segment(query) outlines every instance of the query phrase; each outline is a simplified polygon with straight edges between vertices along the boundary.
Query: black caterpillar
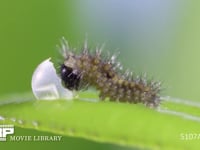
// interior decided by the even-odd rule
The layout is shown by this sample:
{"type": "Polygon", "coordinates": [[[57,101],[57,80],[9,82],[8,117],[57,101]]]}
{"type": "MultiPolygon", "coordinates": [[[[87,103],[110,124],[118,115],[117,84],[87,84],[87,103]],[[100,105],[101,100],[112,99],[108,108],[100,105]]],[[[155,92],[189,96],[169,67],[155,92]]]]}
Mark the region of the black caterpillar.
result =
{"type": "Polygon", "coordinates": [[[115,55],[108,59],[102,57],[101,53],[101,49],[97,48],[94,53],[89,52],[87,45],[87,42],[85,42],[83,50],[78,54],[74,53],[68,46],[68,42],[63,39],[62,46],[61,50],[64,58],[64,62],[60,65],[59,74],[65,87],[71,90],[80,90],[88,86],[92,86],[99,90],[100,92],[99,96],[101,100],[106,100],[104,99],[109,97],[110,101],[114,101],[134,103],[142,103],[150,107],[157,107],[160,102],[160,95],[159,97],[160,89],[160,82],[151,81],[147,81],[144,77],[136,77],[131,74],[127,72],[122,73],[119,64],[115,60],[115,55]]]}

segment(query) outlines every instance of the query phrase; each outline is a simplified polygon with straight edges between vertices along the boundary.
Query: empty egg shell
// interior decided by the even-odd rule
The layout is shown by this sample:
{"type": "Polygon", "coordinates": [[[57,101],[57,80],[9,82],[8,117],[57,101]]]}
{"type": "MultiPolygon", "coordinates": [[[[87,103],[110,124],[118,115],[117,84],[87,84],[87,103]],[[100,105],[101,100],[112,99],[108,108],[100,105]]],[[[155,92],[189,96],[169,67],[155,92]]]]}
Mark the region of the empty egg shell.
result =
{"type": "Polygon", "coordinates": [[[31,86],[32,84],[32,90],[34,95],[37,99],[48,100],[53,100],[61,98],[64,99],[71,100],[73,97],[73,92],[67,89],[62,86],[61,80],[58,76],[52,62],[51,63],[50,58],[49,58],[45,60],[40,64],[38,66],[35,70],[33,74],[32,79],[31,86]]]}

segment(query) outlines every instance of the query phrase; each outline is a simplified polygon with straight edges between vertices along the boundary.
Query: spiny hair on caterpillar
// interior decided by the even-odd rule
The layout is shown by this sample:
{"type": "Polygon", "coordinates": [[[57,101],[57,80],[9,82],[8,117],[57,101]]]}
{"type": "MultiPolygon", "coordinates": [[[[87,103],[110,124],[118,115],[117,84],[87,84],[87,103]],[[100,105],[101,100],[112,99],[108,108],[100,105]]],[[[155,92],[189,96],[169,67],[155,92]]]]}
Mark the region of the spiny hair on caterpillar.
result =
{"type": "Polygon", "coordinates": [[[142,76],[135,76],[128,70],[124,72],[122,70],[122,66],[116,60],[116,54],[108,58],[102,55],[102,49],[97,47],[95,52],[90,52],[88,47],[87,40],[86,41],[81,52],[77,53],[73,52],[69,47],[67,41],[63,38],[61,47],[62,55],[64,58],[63,62],[60,66],[58,73],[62,80],[63,85],[68,89],[73,90],[79,90],[84,89],[89,86],[95,87],[100,92],[99,96],[102,101],[108,98],[112,101],[126,102],[133,103],[142,103],[150,107],[157,107],[160,102],[160,91],[161,87],[159,82],[148,80],[142,76]]]}

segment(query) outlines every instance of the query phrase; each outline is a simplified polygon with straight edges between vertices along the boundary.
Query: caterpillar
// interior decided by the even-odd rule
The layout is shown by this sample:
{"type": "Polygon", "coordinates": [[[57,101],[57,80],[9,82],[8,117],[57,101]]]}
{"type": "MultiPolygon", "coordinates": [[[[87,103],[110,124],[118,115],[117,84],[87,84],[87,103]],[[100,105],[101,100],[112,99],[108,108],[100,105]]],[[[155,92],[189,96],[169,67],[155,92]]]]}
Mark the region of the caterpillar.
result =
{"type": "Polygon", "coordinates": [[[139,76],[135,76],[128,71],[122,71],[121,67],[122,68],[116,60],[116,56],[114,55],[109,58],[102,57],[102,52],[101,48],[96,48],[96,51],[92,52],[89,49],[87,45],[87,41],[84,43],[83,50],[77,54],[70,49],[66,40],[64,38],[62,41],[61,50],[64,60],[60,65],[58,73],[62,81],[62,84],[68,89],[77,91],[89,86],[95,87],[100,92],[99,96],[100,100],[104,100],[107,98],[111,101],[115,101],[132,103],[136,104],[137,103],[142,103],[149,107],[157,107],[160,103],[160,96],[161,83],[159,82],[147,80],[146,77],[139,76]]]}

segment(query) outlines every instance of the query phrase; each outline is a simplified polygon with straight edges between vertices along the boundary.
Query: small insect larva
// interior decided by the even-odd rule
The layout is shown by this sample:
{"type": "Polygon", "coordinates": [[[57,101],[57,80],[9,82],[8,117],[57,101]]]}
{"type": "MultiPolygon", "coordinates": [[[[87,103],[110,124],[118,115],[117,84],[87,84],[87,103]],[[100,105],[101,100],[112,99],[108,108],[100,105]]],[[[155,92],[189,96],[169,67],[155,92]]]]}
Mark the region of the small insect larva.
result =
{"type": "Polygon", "coordinates": [[[96,48],[96,52],[93,53],[89,51],[87,46],[87,42],[86,42],[82,51],[78,54],[71,51],[66,40],[64,38],[61,46],[62,54],[65,60],[61,64],[58,73],[61,78],[62,82],[67,89],[74,90],[80,90],[88,86],[96,87],[95,88],[100,91],[99,96],[101,100],[108,98],[112,101],[126,102],[133,103],[142,103],[150,107],[157,107],[160,102],[160,95],[159,97],[160,89],[160,82],[151,81],[147,81],[146,77],[136,77],[132,75],[129,71],[122,73],[121,67],[118,62],[116,62],[115,58],[117,57],[113,56],[109,59],[102,57],[101,53],[101,49],[96,48]]]}

